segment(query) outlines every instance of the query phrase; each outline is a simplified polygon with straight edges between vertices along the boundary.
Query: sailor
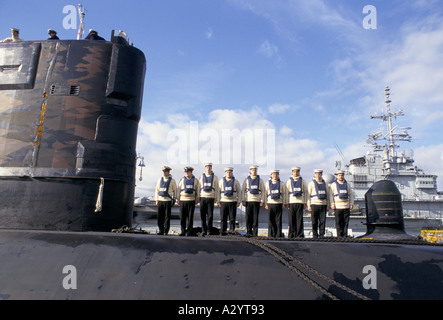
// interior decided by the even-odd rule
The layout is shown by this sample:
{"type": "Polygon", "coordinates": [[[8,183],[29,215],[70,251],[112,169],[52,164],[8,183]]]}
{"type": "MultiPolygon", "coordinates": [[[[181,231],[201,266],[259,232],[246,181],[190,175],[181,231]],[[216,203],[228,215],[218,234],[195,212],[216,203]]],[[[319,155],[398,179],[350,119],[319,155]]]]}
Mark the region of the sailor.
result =
{"type": "Polygon", "coordinates": [[[20,42],[24,40],[20,38],[19,37],[19,31],[21,31],[17,28],[11,28],[11,37],[5,38],[5,39],[0,41],[1,43],[14,42],[20,42]]]}
{"type": "Polygon", "coordinates": [[[354,199],[353,193],[348,183],[344,178],[344,171],[338,170],[336,173],[336,180],[331,185],[331,209],[334,210],[336,229],[337,233],[337,237],[348,237],[348,227],[349,223],[350,211],[353,209],[354,199]]]}
{"type": "Polygon", "coordinates": [[[235,232],[236,213],[237,207],[239,207],[241,203],[242,199],[241,188],[239,181],[233,176],[233,167],[225,167],[225,175],[223,179],[220,179],[217,200],[218,198],[218,207],[220,207],[220,213],[222,221],[222,224],[220,232],[221,235],[227,235],[227,220],[229,215],[229,220],[230,232],[235,232]]]}
{"type": "Polygon", "coordinates": [[[49,37],[47,40],[60,40],[58,36],[57,37],[57,32],[53,29],[48,29],[48,33],[49,37]]]}
{"type": "Polygon", "coordinates": [[[253,165],[249,167],[250,173],[248,177],[244,180],[242,188],[242,196],[243,200],[242,203],[245,208],[246,227],[246,231],[248,236],[258,236],[258,219],[260,210],[263,206],[265,202],[265,189],[263,180],[257,174],[258,166],[253,165]]]}
{"type": "Polygon", "coordinates": [[[304,236],[303,213],[307,206],[307,197],[308,193],[306,181],[300,176],[301,167],[292,167],[292,177],[289,178],[286,185],[288,192],[288,204],[289,214],[288,218],[289,225],[288,238],[303,238],[304,236]]]}
{"type": "Polygon", "coordinates": [[[180,181],[178,187],[178,197],[177,202],[180,206],[180,217],[181,231],[180,236],[189,236],[193,235],[193,222],[195,207],[196,204],[198,204],[200,195],[200,187],[198,179],[193,175],[194,168],[187,166],[184,169],[185,175],[180,181]]]}
{"type": "Polygon", "coordinates": [[[318,169],[314,171],[315,178],[308,184],[308,196],[307,203],[308,209],[311,213],[312,228],[313,234],[313,238],[324,237],[325,233],[326,218],[326,214],[329,209],[330,198],[329,187],[322,177],[323,171],[324,170],[318,169]]]}
{"type": "Polygon", "coordinates": [[[170,175],[171,168],[167,166],[163,166],[162,170],[164,175],[158,180],[155,190],[155,202],[158,209],[158,221],[159,235],[167,235],[170,229],[170,225],[171,209],[175,202],[177,195],[177,188],[176,181],[173,179],[171,173],[170,175]]]}
{"type": "Polygon", "coordinates": [[[279,170],[271,170],[271,177],[266,184],[266,192],[267,196],[265,209],[269,210],[268,231],[268,237],[283,237],[282,228],[282,216],[283,210],[287,203],[287,191],[284,183],[280,181],[279,174],[279,170]]]}
{"type": "Polygon", "coordinates": [[[202,175],[199,181],[200,185],[200,209],[202,228],[202,236],[205,236],[207,234],[211,235],[213,232],[213,218],[214,206],[217,201],[218,189],[218,178],[212,170],[212,163],[205,163],[205,171],[202,175]]]}
{"type": "Polygon", "coordinates": [[[85,40],[105,40],[105,39],[99,36],[98,37],[98,33],[97,31],[93,29],[89,29],[89,33],[85,38],[85,40]]]}

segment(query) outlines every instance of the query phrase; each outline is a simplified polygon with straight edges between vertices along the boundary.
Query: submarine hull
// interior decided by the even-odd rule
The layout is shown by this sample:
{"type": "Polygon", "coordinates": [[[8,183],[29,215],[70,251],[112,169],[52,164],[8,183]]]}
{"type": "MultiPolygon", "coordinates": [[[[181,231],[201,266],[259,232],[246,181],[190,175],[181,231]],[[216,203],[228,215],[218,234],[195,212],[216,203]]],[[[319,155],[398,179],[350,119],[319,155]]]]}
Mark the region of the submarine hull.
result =
{"type": "Polygon", "coordinates": [[[141,51],[121,41],[120,37],[114,37],[109,41],[67,40],[59,41],[28,41],[16,43],[0,44],[0,228],[83,231],[109,231],[124,224],[131,225],[135,178],[137,129],[140,117],[146,62],[144,55],[141,51]]]}
{"type": "MultiPolygon", "coordinates": [[[[0,230],[0,267],[3,271],[0,275],[0,299],[97,299],[224,300],[307,300],[330,299],[324,293],[260,246],[239,239],[165,236],[90,232],[84,233],[6,230],[0,230]]],[[[312,268],[315,272],[302,271],[338,299],[360,299],[355,293],[374,300],[421,299],[443,299],[443,246],[434,246],[349,242],[303,241],[266,241],[270,244],[312,268]],[[364,283],[367,276],[372,276],[372,288],[365,289],[364,283]],[[317,277],[318,273],[336,282],[331,283],[317,277]],[[373,266],[372,275],[364,269],[368,266],[373,266]],[[345,291],[337,283],[349,289],[345,291]]],[[[302,269],[294,263],[294,268],[302,269]]]]}

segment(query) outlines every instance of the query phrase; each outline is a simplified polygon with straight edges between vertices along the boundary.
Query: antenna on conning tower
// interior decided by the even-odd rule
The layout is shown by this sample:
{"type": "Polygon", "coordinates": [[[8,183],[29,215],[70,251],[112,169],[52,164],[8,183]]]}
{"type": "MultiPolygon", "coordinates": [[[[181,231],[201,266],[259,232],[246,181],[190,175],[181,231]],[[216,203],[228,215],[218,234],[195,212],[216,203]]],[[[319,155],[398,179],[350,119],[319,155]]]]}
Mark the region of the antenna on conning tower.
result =
{"type": "Polygon", "coordinates": [[[390,88],[387,85],[385,88],[385,99],[386,113],[379,116],[370,115],[370,119],[380,119],[387,122],[387,132],[384,136],[380,133],[377,133],[369,136],[369,142],[373,144],[375,151],[382,151],[387,149],[389,157],[391,158],[395,156],[395,150],[398,146],[395,141],[405,141],[410,142],[413,138],[408,134],[407,130],[411,129],[410,127],[400,128],[404,130],[401,134],[396,134],[395,131],[399,126],[392,127],[392,118],[396,119],[398,115],[399,116],[405,116],[401,109],[397,112],[393,113],[391,110],[390,88]],[[389,141],[389,145],[381,146],[376,143],[376,140],[382,136],[384,137],[382,139],[389,141]]]}
{"type": "Polygon", "coordinates": [[[85,10],[83,5],[82,4],[78,4],[78,10],[80,22],[78,31],[77,40],[80,40],[82,37],[84,33],[84,24],[85,10]],[[83,7],[83,12],[82,10],[83,7]]]}

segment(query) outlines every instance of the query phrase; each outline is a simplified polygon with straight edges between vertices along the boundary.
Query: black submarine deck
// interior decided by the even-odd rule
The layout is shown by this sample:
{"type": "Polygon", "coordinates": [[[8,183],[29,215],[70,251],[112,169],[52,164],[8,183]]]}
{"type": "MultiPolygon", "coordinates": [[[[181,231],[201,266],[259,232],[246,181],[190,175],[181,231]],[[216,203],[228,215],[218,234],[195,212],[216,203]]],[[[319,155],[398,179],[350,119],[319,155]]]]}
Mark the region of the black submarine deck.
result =
{"type": "Polygon", "coordinates": [[[443,246],[400,241],[389,243],[356,240],[343,242],[326,239],[319,240],[281,241],[242,237],[185,237],[122,233],[6,230],[0,230],[0,267],[3,271],[0,275],[0,299],[35,299],[39,300],[66,299],[118,300],[122,299],[177,300],[348,300],[424,300],[443,299],[443,246]],[[371,274],[364,270],[366,266],[373,266],[375,270],[375,288],[365,289],[363,285],[364,279],[371,274]],[[75,289],[65,287],[66,280],[75,281],[75,289]],[[67,266],[74,267],[75,274],[65,270],[67,266]]]}

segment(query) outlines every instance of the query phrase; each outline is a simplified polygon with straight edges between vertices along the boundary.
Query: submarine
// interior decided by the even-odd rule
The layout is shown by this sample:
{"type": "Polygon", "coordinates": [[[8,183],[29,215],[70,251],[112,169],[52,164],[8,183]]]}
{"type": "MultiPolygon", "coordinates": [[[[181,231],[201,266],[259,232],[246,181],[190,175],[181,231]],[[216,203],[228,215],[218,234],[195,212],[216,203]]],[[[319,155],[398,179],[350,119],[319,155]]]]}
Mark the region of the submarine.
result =
{"type": "MultiPolygon", "coordinates": [[[[247,237],[237,233],[228,236],[192,237],[163,236],[136,232],[132,228],[137,132],[141,111],[146,64],[144,53],[113,33],[110,41],[68,40],[27,41],[0,45],[0,270],[0,300],[172,300],[179,301],[167,312],[176,315],[189,310],[187,302],[200,301],[219,306],[220,301],[259,301],[247,310],[258,314],[269,313],[265,300],[443,300],[443,247],[407,235],[402,223],[401,198],[395,184],[378,181],[367,193],[367,234],[357,239],[343,238],[296,239],[247,237]],[[130,232],[111,232],[126,229],[130,232]]],[[[235,311],[219,307],[213,312],[235,311]]]]}

